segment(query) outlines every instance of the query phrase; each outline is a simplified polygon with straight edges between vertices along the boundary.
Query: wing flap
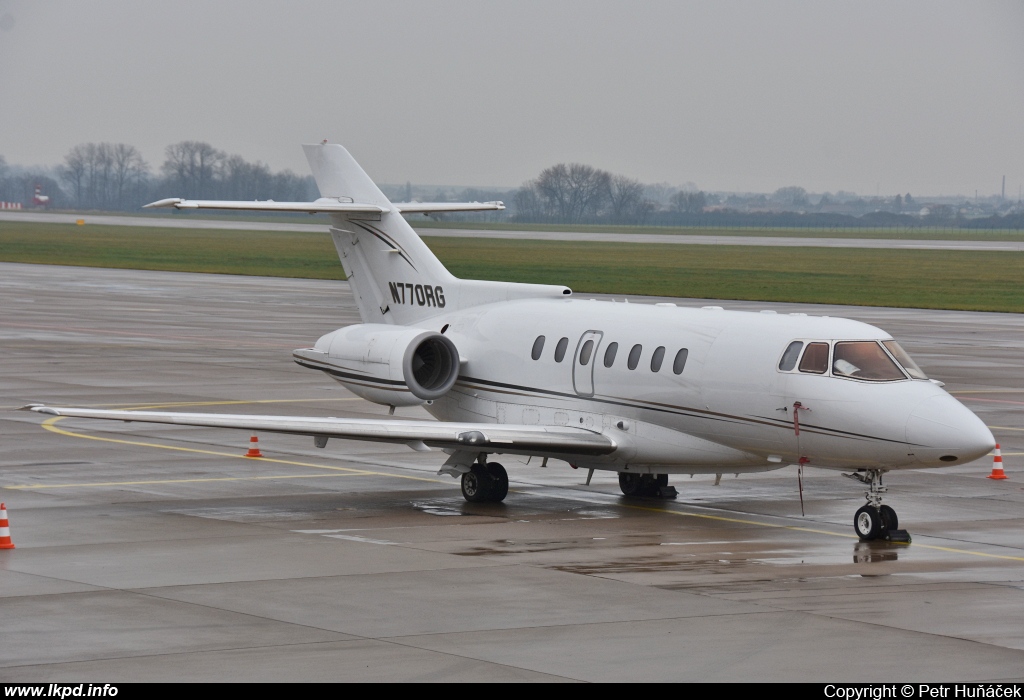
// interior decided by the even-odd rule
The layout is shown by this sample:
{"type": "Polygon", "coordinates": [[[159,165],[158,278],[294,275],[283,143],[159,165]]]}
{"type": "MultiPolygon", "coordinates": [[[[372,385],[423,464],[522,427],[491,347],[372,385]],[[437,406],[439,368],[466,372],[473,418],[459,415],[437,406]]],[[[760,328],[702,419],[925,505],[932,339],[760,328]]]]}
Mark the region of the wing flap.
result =
{"type": "Polygon", "coordinates": [[[554,426],[486,424],[482,423],[455,423],[432,421],[409,421],[397,419],[361,419],[166,412],[87,409],[29,405],[23,409],[56,416],[236,429],[255,431],[407,444],[421,442],[431,447],[486,450],[491,452],[524,454],[551,453],[582,455],[605,455],[614,452],[617,446],[612,439],[602,434],[579,428],[554,426]]]}

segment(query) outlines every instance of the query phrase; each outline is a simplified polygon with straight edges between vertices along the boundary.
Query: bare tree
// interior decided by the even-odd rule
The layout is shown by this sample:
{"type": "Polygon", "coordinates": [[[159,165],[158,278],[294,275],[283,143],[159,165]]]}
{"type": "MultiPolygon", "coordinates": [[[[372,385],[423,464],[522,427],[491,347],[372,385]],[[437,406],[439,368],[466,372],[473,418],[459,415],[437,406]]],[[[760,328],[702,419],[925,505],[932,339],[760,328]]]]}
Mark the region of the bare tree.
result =
{"type": "Polygon", "coordinates": [[[180,197],[201,197],[208,194],[207,190],[214,180],[218,169],[225,157],[224,153],[205,142],[183,141],[169,146],[165,149],[166,159],[161,168],[165,175],[174,181],[180,189],[180,197]]]}
{"type": "Polygon", "coordinates": [[[706,205],[706,196],[703,191],[693,192],[685,192],[681,191],[674,194],[671,198],[671,205],[674,211],[683,214],[697,214],[701,213],[706,205]]]}
{"type": "Polygon", "coordinates": [[[607,172],[582,164],[559,164],[543,170],[536,182],[535,186],[547,209],[563,222],[570,223],[577,223],[586,217],[595,217],[609,200],[610,176],[607,172]]]}
{"type": "Polygon", "coordinates": [[[85,145],[76,145],[65,157],[65,162],[60,171],[60,176],[73,190],[76,206],[83,207],[84,201],[88,154],[85,145]]]}
{"type": "Polygon", "coordinates": [[[121,143],[111,146],[110,153],[112,162],[114,194],[117,208],[122,209],[127,208],[130,195],[137,192],[148,176],[148,166],[137,149],[133,146],[126,144],[121,143]]]}
{"type": "Polygon", "coordinates": [[[544,206],[535,186],[535,183],[531,181],[525,184],[516,191],[514,201],[514,205],[517,218],[527,221],[534,222],[540,221],[544,216],[544,206]]]}
{"type": "Polygon", "coordinates": [[[268,166],[258,162],[254,163],[247,162],[241,156],[233,155],[223,161],[220,174],[221,180],[220,195],[227,199],[284,199],[275,191],[272,175],[268,166]]]}
{"type": "Polygon", "coordinates": [[[646,199],[644,185],[637,180],[620,175],[610,177],[608,195],[611,220],[616,223],[625,223],[642,224],[647,215],[653,208],[653,203],[646,199]]]}
{"type": "Polygon", "coordinates": [[[143,194],[142,187],[148,177],[148,167],[135,147],[126,144],[89,143],[77,145],[68,152],[60,169],[60,177],[73,191],[76,206],[84,208],[111,209],[124,209],[135,204],[143,194]]]}

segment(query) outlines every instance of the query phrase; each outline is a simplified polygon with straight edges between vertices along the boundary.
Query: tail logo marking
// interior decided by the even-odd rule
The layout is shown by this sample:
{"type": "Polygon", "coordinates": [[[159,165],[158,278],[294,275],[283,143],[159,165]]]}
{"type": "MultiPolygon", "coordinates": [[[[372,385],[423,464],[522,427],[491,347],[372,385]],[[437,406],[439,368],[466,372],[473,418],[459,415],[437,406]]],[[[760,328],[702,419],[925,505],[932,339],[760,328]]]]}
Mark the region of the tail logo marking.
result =
{"type": "Polygon", "coordinates": [[[411,258],[401,245],[390,236],[379,228],[372,226],[360,221],[352,221],[353,224],[373,235],[395,252],[399,254],[415,271],[416,269],[411,258]]]}
{"type": "Polygon", "coordinates": [[[435,286],[389,281],[388,283],[393,302],[397,304],[403,304],[444,308],[446,304],[443,288],[439,286],[435,286]]]}

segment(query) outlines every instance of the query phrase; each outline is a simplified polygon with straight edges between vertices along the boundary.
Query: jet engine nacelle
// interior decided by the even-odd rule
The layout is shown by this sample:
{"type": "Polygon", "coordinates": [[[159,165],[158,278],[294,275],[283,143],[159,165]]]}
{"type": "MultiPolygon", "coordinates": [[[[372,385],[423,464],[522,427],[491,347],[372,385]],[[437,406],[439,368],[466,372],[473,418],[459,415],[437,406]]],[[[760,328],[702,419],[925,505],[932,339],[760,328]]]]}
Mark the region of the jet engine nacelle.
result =
{"type": "Polygon", "coordinates": [[[459,376],[460,362],[458,350],[450,339],[435,331],[382,324],[361,324],[339,329],[320,338],[313,349],[323,354],[317,364],[323,369],[357,395],[375,403],[397,406],[419,405],[443,397],[452,387],[459,376]]]}

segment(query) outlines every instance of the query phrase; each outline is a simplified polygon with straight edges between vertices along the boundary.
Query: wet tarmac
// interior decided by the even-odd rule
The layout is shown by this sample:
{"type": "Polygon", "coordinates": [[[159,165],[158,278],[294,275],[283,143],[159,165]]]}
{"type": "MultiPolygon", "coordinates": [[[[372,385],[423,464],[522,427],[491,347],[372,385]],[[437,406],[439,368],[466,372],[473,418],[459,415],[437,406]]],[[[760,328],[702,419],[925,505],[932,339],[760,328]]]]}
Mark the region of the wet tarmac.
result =
{"type": "MultiPolygon", "coordinates": [[[[505,458],[513,486],[505,504],[467,504],[454,479],[435,475],[444,454],[333,439],[324,451],[304,437],[260,435],[264,459],[245,459],[249,435],[232,431],[58,419],[0,410],[0,499],[7,503],[15,550],[0,551],[0,681],[260,680],[873,681],[1024,680],[1024,319],[1022,315],[699,300],[691,303],[845,316],[871,322],[893,333],[924,369],[981,416],[1002,444],[1007,480],[990,480],[991,459],[944,469],[891,473],[887,499],[913,537],[913,544],[861,543],[853,536],[852,515],[863,501],[863,487],[830,471],[805,473],[806,516],[801,518],[795,471],[789,468],[758,476],[673,478],[678,500],[624,500],[612,475],[587,476],[557,461],[545,468],[505,458]]],[[[387,409],[357,399],[322,375],[296,366],[289,352],[357,318],[347,284],[335,282],[0,264],[0,401],[7,410],[27,402],[305,415],[386,416],[387,409]]]]}

